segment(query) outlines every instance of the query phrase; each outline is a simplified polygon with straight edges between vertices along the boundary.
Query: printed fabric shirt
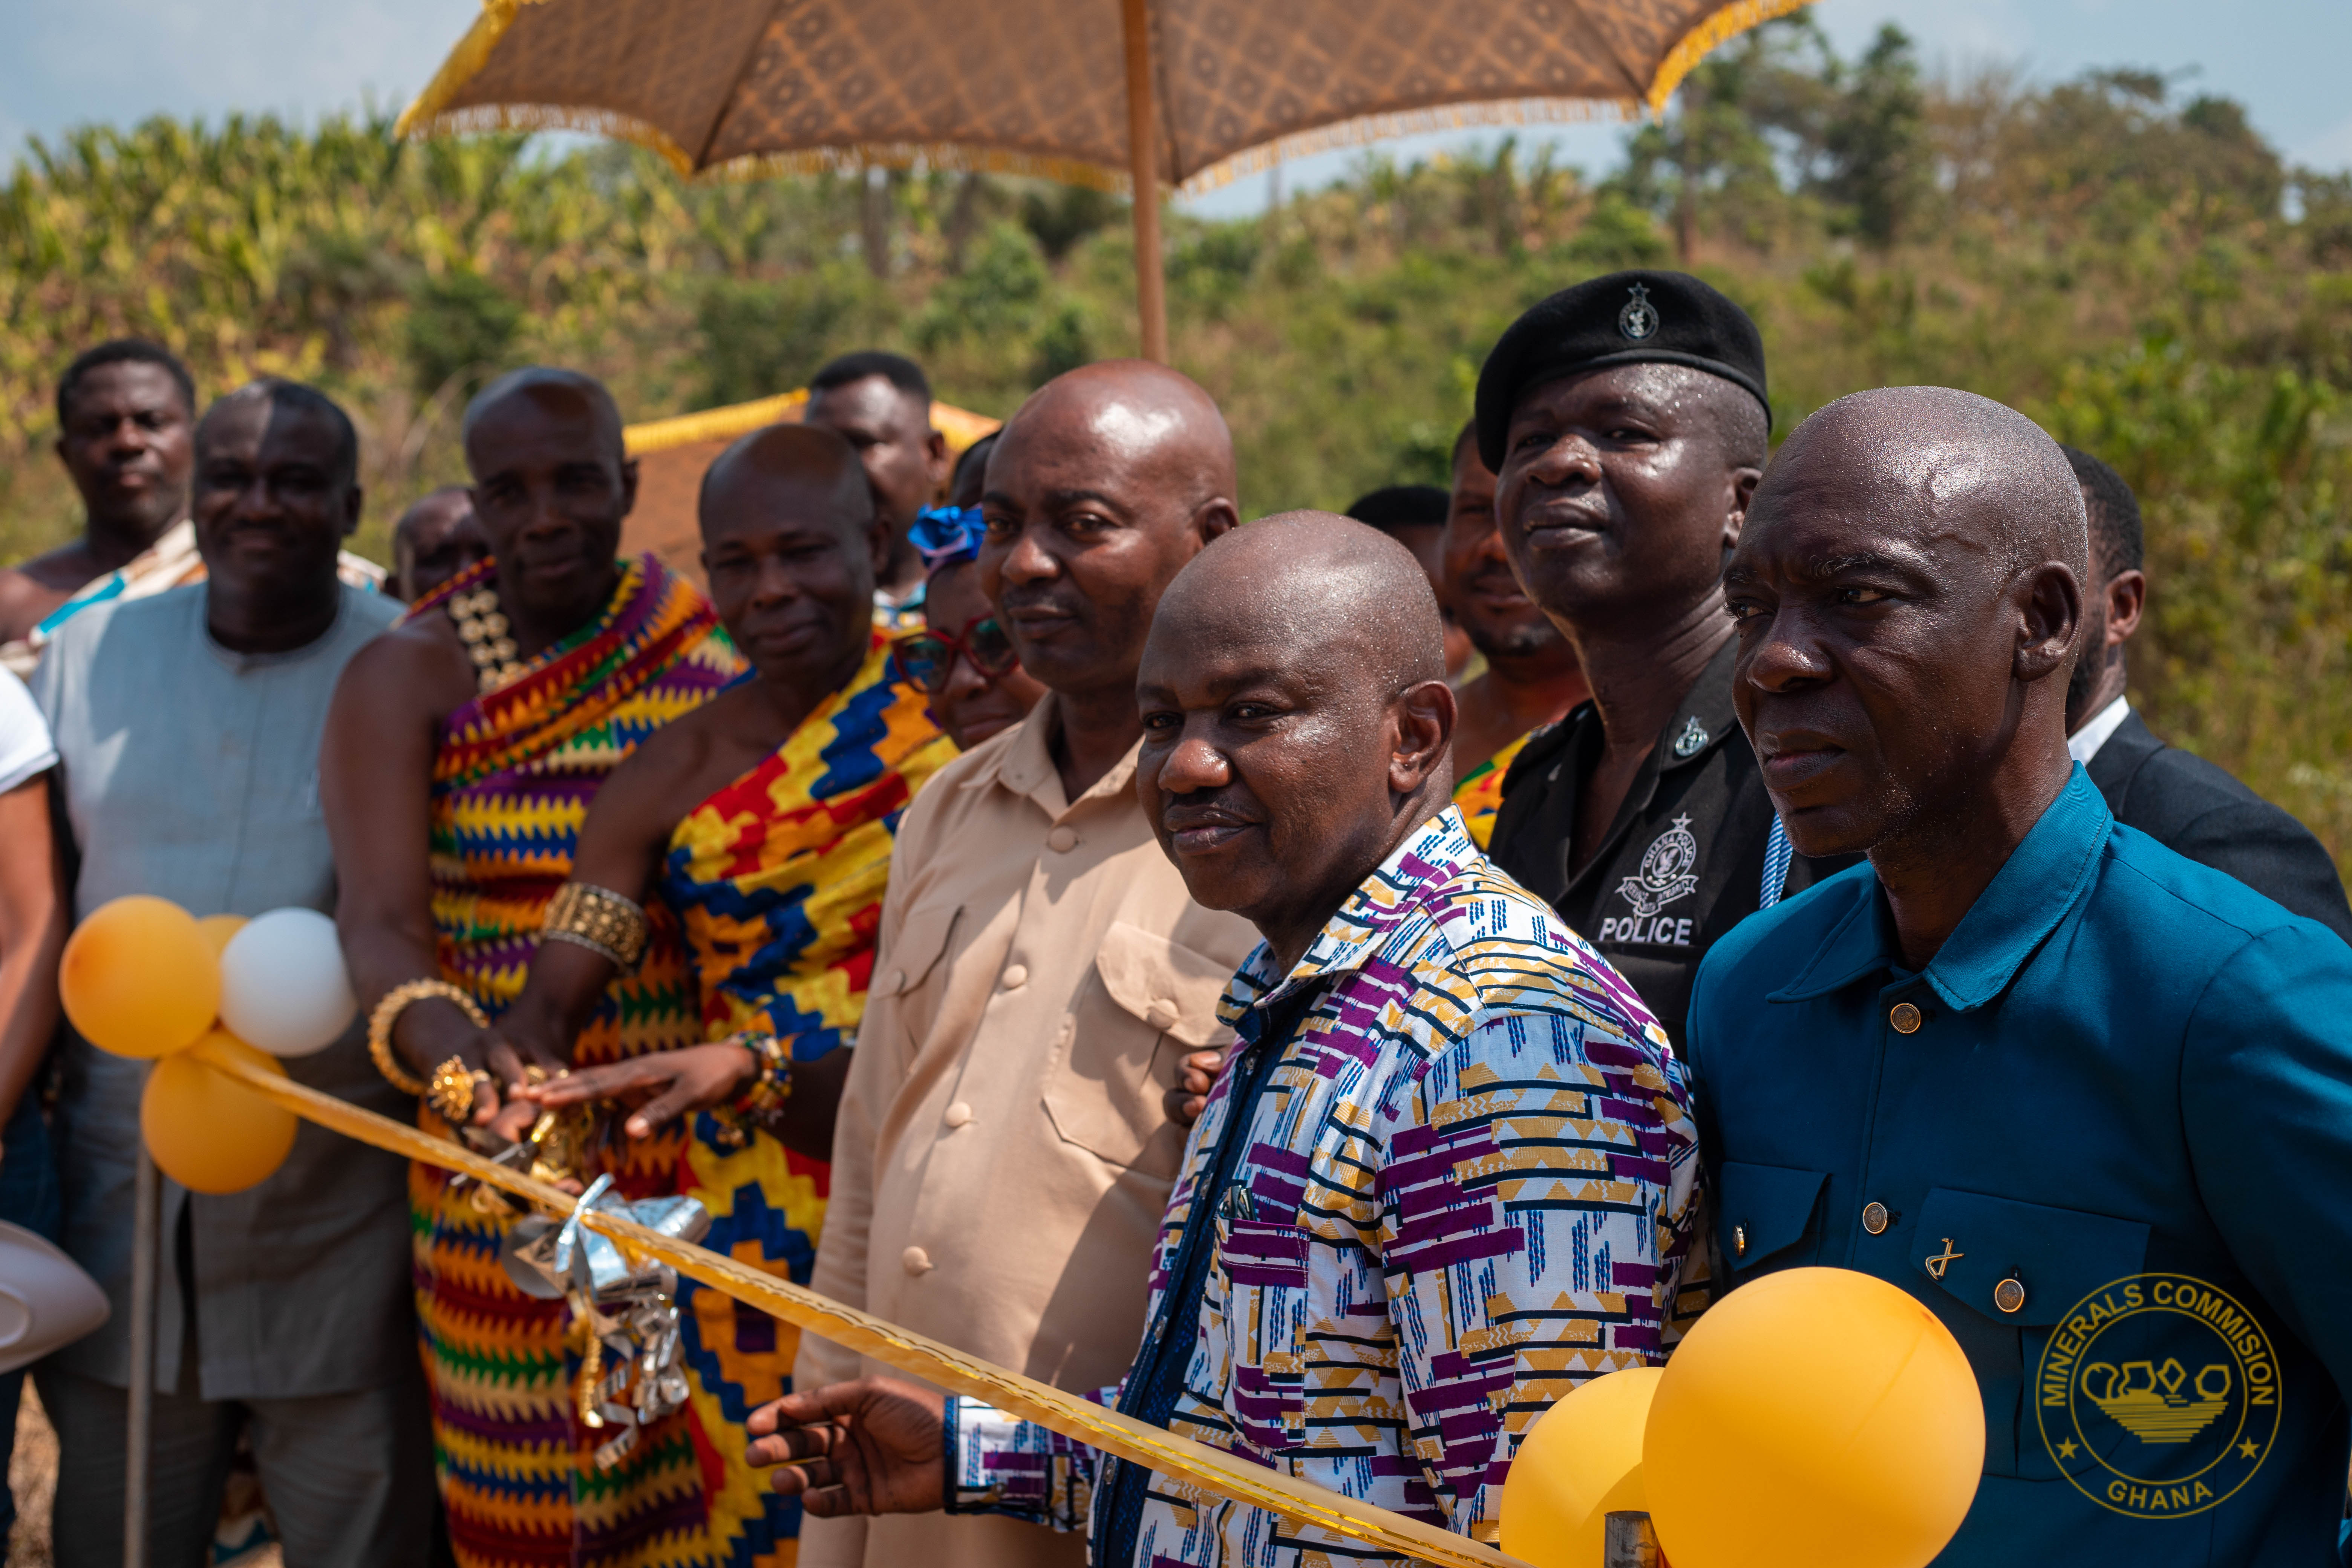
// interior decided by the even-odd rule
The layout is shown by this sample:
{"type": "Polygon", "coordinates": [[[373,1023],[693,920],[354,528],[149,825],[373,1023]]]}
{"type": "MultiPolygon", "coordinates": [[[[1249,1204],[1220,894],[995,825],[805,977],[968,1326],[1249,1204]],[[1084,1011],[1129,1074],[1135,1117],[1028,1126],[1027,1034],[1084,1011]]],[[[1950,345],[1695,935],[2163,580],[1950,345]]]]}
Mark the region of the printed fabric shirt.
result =
{"type": "MultiPolygon", "coordinates": [[[[1483,857],[1451,808],[1418,831],[1353,893],[1286,975],[1262,944],[1231,982],[1223,1008],[1241,1041],[1193,1131],[1154,1252],[1147,1335],[1116,1398],[1122,1412],[1313,1483],[1488,1543],[1498,1540],[1501,1481],[1529,1423],[1585,1379],[1664,1359],[1694,1226],[1698,1164],[1683,1070],[1641,1000],[1591,947],[1483,857]]],[[[1368,1558],[1345,1541],[1108,1457],[967,1398],[947,1404],[952,1510],[998,1510],[1074,1530],[1090,1516],[1095,1563],[1273,1568],[1368,1558]]]]}

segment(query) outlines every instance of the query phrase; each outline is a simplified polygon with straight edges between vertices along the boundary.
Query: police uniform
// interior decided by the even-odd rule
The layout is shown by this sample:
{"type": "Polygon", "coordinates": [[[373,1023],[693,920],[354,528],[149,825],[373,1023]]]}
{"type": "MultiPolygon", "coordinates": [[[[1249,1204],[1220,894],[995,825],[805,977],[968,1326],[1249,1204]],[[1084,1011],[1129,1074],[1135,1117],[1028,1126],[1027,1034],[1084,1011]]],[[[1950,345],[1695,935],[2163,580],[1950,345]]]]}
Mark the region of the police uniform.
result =
{"type": "Polygon", "coordinates": [[[1810,886],[1855,863],[1854,856],[1822,860],[1788,855],[1781,877],[1765,876],[1776,814],[1732,705],[1732,673],[1738,646],[1734,638],[1719,650],[1664,728],[1591,860],[1572,877],[1569,862],[1581,791],[1601,757],[1604,737],[1598,710],[1589,702],[1528,741],[1507,776],[1489,853],[1500,867],[1550,904],[1630,982],[1680,1048],[1692,984],[1702,957],[1717,939],[1769,899],[1810,886]]]}
{"type": "Polygon", "coordinates": [[[2331,932],[2116,821],[2080,768],[1924,970],[1906,970],[1884,896],[1868,867],[1853,868],[1738,926],[1703,961],[1691,1003],[1687,1052],[1721,1257],[1738,1284],[1779,1268],[1823,1264],[1865,1271],[1909,1291],[1951,1329],[1977,1373],[1986,1423],[1985,1474],[1966,1522],[1937,1562],[1954,1568],[2042,1563],[2315,1565],[2338,1562],[2352,1366],[2352,950],[2331,932]]]}
{"type": "MultiPolygon", "coordinates": [[[[1488,851],[1493,860],[1554,907],[1631,982],[1679,1048],[1693,976],[1707,948],[1746,915],[1853,863],[1852,858],[1816,863],[1790,854],[1749,744],[1739,729],[1730,697],[1737,645],[1726,618],[1725,642],[1668,721],[1595,853],[1574,877],[1569,863],[1581,795],[1601,757],[1605,739],[1598,708],[1589,702],[1528,741],[1507,773],[1488,851]]],[[[1504,333],[1480,373],[1475,421],[1482,458],[1502,473],[1510,416],[1520,395],[1547,382],[1614,365],[1660,362],[1697,368],[1743,388],[1769,410],[1761,342],[1754,324],[1737,305],[1698,279],[1675,272],[1636,270],[1603,276],[1554,295],[1529,310],[1504,333]]]]}

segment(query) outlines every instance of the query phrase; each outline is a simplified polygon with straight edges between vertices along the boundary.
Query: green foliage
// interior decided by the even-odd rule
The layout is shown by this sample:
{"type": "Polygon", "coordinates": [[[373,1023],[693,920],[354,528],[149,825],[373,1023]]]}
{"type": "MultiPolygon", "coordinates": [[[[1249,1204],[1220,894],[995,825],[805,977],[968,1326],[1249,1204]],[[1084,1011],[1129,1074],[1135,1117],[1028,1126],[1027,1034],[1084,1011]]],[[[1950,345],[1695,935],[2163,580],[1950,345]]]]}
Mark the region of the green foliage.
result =
{"type": "MultiPolygon", "coordinates": [[[[1997,72],[1935,80],[1892,30],[1849,61],[1801,16],[1746,33],[1703,61],[1666,118],[1632,132],[1625,166],[1597,184],[1505,137],[1465,156],[1407,164],[1369,155],[1349,181],[1245,221],[1167,220],[1166,251],[1173,357],[1217,397],[1235,432],[1246,516],[1297,506],[1339,507],[1380,483],[1441,479],[1487,345],[1525,305],[1582,277],[1681,258],[1757,316],[1770,360],[1777,434],[1846,390],[1903,382],[1961,385],[2011,403],[2117,466],[2143,495],[2153,586],[2147,626],[2132,649],[2133,694],[2158,730],[2225,764],[2352,852],[2352,177],[2289,168],[2226,100],[2172,100],[2162,79],[2116,70],[2036,89],[1997,72]]],[[[541,358],[602,374],[633,419],[788,391],[833,353],[866,345],[917,353],[948,402],[1004,415],[1039,382],[1089,359],[1136,352],[1132,241],[1124,204],[1088,191],[946,171],[688,186],[656,158],[622,144],[542,154],[517,136],[398,144],[381,118],[351,118],[299,132],[268,119],[87,129],[32,150],[0,195],[0,560],[55,543],[77,526],[76,505],[47,450],[51,378],[79,346],[124,331],[153,335],[187,355],[207,396],[262,370],[311,377],[343,400],[362,429],[373,550],[402,503],[462,471],[456,414],[479,374],[541,358]]]]}

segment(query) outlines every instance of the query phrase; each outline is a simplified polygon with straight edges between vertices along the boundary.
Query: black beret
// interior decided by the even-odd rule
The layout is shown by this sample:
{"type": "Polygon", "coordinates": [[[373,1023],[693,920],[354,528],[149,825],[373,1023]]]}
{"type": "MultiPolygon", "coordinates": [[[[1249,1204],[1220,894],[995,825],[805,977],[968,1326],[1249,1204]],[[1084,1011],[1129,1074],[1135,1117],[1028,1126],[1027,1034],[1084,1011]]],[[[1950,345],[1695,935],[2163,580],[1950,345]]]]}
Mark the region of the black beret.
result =
{"type": "Polygon", "coordinates": [[[1476,386],[1475,420],[1479,451],[1489,470],[1501,472],[1508,425],[1518,398],[1532,387],[1584,372],[1628,363],[1664,363],[1687,365],[1729,381],[1756,396],[1770,419],[1761,338],[1752,320],[1733,301],[1698,279],[1680,272],[1642,269],[1612,273],[1559,291],[1530,308],[1505,331],[1485,363],[1476,386]]]}

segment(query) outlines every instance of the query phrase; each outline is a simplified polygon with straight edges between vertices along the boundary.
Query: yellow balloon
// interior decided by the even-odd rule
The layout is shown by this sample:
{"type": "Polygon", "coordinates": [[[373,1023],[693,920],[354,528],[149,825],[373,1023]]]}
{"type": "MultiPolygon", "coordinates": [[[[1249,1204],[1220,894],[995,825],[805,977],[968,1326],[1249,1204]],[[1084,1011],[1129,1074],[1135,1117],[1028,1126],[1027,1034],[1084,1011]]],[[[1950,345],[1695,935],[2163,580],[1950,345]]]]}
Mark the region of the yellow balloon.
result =
{"type": "Polygon", "coordinates": [[[216,952],[194,918],[178,906],[160,898],[134,894],[109,901],[85,918],[68,939],[60,962],[58,980],[64,1007],[75,1028],[93,1045],[116,1055],[144,1058],[160,1058],[189,1047],[215,1022],[222,988],[216,952]]]}
{"type": "Polygon", "coordinates": [[[162,1172],[193,1191],[220,1195],[247,1189],[274,1173],[292,1152],[299,1120],[293,1114],[206,1064],[207,1058],[232,1057],[283,1078],[286,1072],[277,1059],[222,1030],[213,1030],[188,1051],[159,1061],[151,1070],[142,1100],[140,1126],[147,1145],[162,1172]]]}
{"type": "Polygon", "coordinates": [[[216,961],[230,940],[249,922],[247,917],[223,913],[200,918],[196,922],[216,961]]]}
{"type": "Polygon", "coordinates": [[[1980,1393],[1962,1350],[1931,1310],[1897,1287],[1853,1270],[1810,1267],[1766,1275],[1723,1296],[1675,1349],[1658,1384],[1643,1447],[1651,1512],[1662,1553],[1677,1568],[1923,1568],[1946,1546],[1966,1516],[1982,1474],[1985,1437],[1980,1393]]]}
{"type": "Polygon", "coordinates": [[[1644,1428],[1663,1369],[1637,1368],[1611,1373],[1580,1385],[1541,1415],[1523,1436],[1506,1479],[1500,1505],[1501,1550],[1538,1568],[1601,1568],[1609,1512],[1648,1510],[1642,1461],[1644,1428]]]}

